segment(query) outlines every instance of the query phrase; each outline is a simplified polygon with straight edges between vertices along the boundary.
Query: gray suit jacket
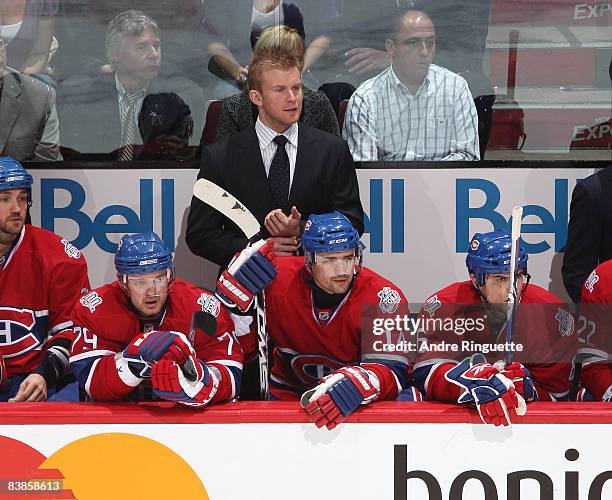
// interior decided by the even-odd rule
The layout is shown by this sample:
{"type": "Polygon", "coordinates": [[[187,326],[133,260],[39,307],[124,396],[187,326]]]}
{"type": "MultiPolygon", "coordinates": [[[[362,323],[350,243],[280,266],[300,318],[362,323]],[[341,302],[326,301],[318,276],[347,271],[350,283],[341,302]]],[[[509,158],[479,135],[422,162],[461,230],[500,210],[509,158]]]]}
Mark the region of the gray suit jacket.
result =
{"type": "Polygon", "coordinates": [[[19,161],[30,160],[59,160],[59,128],[55,104],[55,92],[51,87],[36,79],[7,68],[3,76],[2,91],[0,95],[0,155],[9,155],[19,161]]]}

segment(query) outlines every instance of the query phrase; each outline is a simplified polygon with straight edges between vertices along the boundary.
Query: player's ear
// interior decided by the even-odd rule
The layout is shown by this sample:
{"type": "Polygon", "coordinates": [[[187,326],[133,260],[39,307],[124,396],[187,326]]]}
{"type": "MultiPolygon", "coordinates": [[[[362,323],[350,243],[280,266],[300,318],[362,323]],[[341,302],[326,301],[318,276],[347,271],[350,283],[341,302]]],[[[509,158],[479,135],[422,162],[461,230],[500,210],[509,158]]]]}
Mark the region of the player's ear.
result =
{"type": "Polygon", "coordinates": [[[470,273],[470,280],[475,289],[479,289],[476,277],[474,273],[470,273]]]}
{"type": "Polygon", "coordinates": [[[249,91],[249,97],[252,103],[259,107],[261,107],[263,103],[263,100],[261,95],[259,91],[253,89],[249,91]]]}

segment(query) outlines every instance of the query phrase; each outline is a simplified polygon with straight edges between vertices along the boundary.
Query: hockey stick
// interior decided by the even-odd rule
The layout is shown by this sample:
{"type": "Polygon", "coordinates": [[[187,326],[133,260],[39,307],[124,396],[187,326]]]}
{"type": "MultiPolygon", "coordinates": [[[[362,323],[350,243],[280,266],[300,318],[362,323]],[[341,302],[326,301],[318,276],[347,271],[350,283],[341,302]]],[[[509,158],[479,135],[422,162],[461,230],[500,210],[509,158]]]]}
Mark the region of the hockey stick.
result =
{"type": "MultiPolygon", "coordinates": [[[[517,264],[519,256],[519,243],[521,232],[521,226],[523,209],[522,206],[515,206],[512,211],[511,247],[509,278],[509,286],[507,312],[506,339],[508,344],[512,343],[513,337],[513,328],[514,316],[516,311],[518,294],[515,276],[517,264]]],[[[511,349],[507,346],[505,360],[507,364],[511,362],[511,349]]]]}
{"type": "MultiPolygon", "coordinates": [[[[222,188],[207,179],[198,179],[193,188],[193,195],[203,202],[214,208],[230,220],[235,223],[250,241],[259,233],[261,227],[258,221],[248,209],[232,195],[222,188]]],[[[267,400],[269,392],[268,379],[268,337],[266,328],[265,305],[265,294],[263,290],[255,299],[258,343],[258,352],[260,383],[260,394],[263,400],[267,400]]]]}

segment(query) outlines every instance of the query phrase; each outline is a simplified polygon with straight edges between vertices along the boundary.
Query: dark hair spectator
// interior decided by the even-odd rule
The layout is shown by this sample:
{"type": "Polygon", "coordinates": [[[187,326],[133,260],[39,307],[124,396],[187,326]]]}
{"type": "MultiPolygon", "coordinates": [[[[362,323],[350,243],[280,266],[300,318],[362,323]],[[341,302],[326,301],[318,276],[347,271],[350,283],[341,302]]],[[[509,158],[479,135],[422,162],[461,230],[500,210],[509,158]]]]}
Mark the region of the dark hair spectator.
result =
{"type": "Polygon", "coordinates": [[[188,159],[190,154],[189,147],[189,142],[194,130],[194,124],[189,106],[175,93],[162,93],[158,94],[150,94],[144,98],[141,110],[138,119],[139,132],[143,143],[143,149],[137,158],[141,160],[188,159]]]}

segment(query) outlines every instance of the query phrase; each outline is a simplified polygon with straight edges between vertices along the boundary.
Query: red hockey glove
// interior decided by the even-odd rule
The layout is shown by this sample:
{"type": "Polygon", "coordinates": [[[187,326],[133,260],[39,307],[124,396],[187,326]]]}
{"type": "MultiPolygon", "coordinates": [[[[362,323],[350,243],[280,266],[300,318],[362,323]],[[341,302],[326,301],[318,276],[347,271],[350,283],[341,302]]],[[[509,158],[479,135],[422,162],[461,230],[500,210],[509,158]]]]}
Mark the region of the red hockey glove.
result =
{"type": "Polygon", "coordinates": [[[319,385],[303,394],[301,398],[301,404],[317,427],[326,426],[330,431],[362,404],[367,404],[376,399],[380,392],[380,382],[374,373],[359,366],[347,366],[339,369],[321,380],[319,385]]]}
{"type": "Polygon", "coordinates": [[[186,374],[180,366],[170,359],[163,359],[153,365],[151,372],[151,383],[155,394],[162,399],[178,402],[185,405],[197,407],[202,407],[209,403],[216,393],[218,389],[220,376],[216,369],[202,364],[199,360],[190,358],[187,363],[194,361],[192,369],[195,373],[195,379],[191,380],[187,378],[186,374]]]}
{"type": "Polygon", "coordinates": [[[513,383],[491,364],[487,363],[483,355],[477,354],[465,360],[449,370],[445,374],[446,380],[459,386],[463,390],[458,399],[458,404],[471,403],[475,404],[481,419],[483,423],[506,426],[510,424],[512,415],[524,415],[526,411],[526,404],[522,396],[516,393],[513,383]]]}
{"type": "Polygon", "coordinates": [[[273,250],[274,240],[260,240],[238,254],[218,279],[215,293],[218,299],[230,308],[236,307],[244,312],[249,309],[253,301],[254,296],[261,291],[276,277],[277,271],[274,261],[275,257],[273,250]]]}
{"type": "Polygon", "coordinates": [[[514,362],[504,365],[503,362],[496,362],[495,367],[499,369],[502,375],[511,380],[514,385],[516,392],[524,398],[526,402],[536,401],[539,399],[538,394],[533,381],[529,370],[525,366],[518,362],[514,362]]]}

